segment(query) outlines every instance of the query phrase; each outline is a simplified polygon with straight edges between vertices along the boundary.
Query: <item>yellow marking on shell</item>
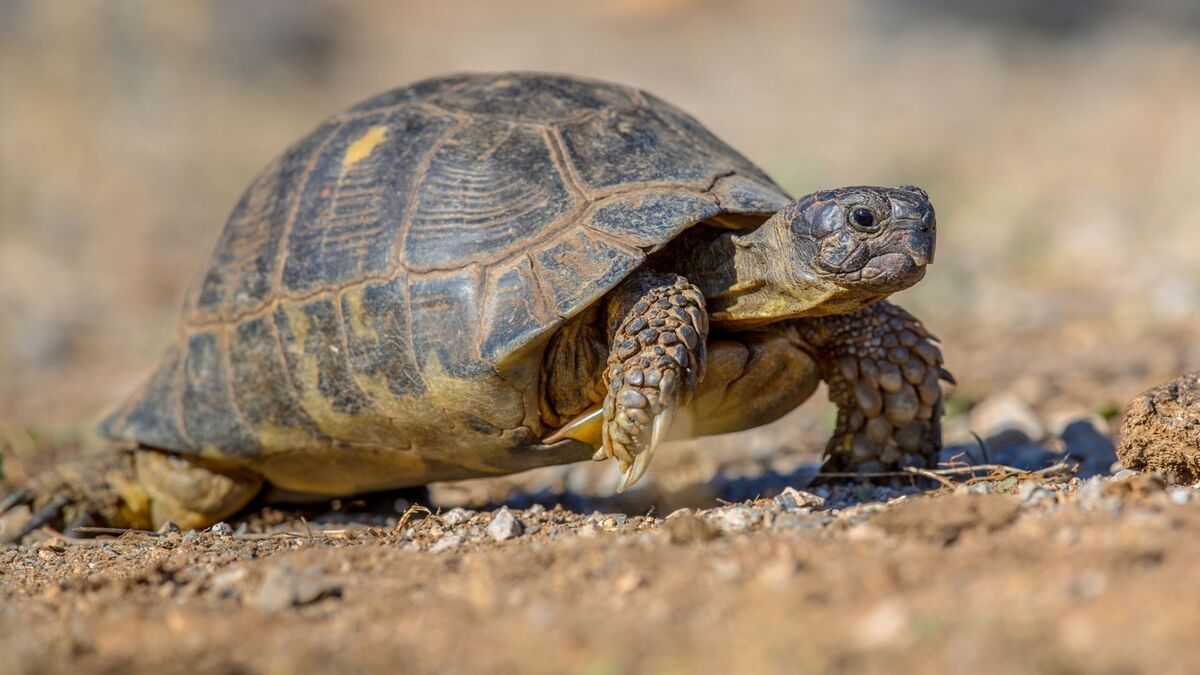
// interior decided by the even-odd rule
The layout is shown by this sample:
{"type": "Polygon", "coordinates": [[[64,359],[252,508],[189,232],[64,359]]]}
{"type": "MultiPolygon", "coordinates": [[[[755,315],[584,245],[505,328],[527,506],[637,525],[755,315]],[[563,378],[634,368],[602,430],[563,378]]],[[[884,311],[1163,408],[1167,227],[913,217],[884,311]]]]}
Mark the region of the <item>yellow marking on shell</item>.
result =
{"type": "Polygon", "coordinates": [[[370,128],[347,148],[342,163],[344,169],[348,169],[355,164],[369,156],[374,149],[383,142],[387,134],[387,126],[378,125],[370,128]]]}
{"type": "Polygon", "coordinates": [[[374,342],[379,343],[379,336],[373,327],[369,326],[364,319],[363,300],[364,290],[360,287],[347,290],[344,294],[347,313],[353,333],[361,338],[367,338],[374,342]]]}
{"type": "Polygon", "coordinates": [[[255,428],[253,432],[261,447],[264,454],[271,454],[310,447],[321,443],[307,431],[299,427],[287,427],[264,421],[255,428]]]}
{"type": "Polygon", "coordinates": [[[418,437],[414,441],[423,455],[486,474],[499,474],[505,471],[504,462],[492,461],[506,456],[509,449],[499,436],[492,436],[473,430],[463,422],[446,418],[446,411],[465,411],[501,430],[513,428],[523,423],[523,412],[520,399],[497,378],[482,376],[476,381],[463,380],[450,375],[445,369],[436,352],[430,352],[421,373],[427,390],[422,398],[439,406],[433,417],[439,421],[434,426],[425,421],[416,423],[418,437]]]}
{"type": "Polygon", "coordinates": [[[295,376],[301,406],[322,432],[334,439],[369,444],[382,447],[395,447],[398,438],[403,438],[402,431],[387,418],[368,408],[353,414],[347,414],[334,409],[333,403],[322,394],[320,387],[320,356],[305,351],[303,347],[311,327],[308,316],[298,306],[284,307],[295,341],[289,346],[298,365],[295,376]]]}
{"type": "MultiPolygon", "coordinates": [[[[295,366],[294,376],[299,403],[320,431],[337,442],[331,443],[312,437],[303,429],[261,426],[255,430],[264,452],[253,462],[268,480],[283,489],[324,494],[350,494],[358,491],[415,484],[452,477],[503,474],[520,467],[509,431],[528,425],[527,411],[536,415],[536,402],[528,406],[520,389],[496,374],[488,373],[467,380],[448,373],[435,350],[428,351],[422,376],[426,391],[413,397],[392,392],[386,373],[351,372],[357,386],[374,404],[351,415],[337,410],[320,389],[321,354],[306,352],[305,345],[315,327],[301,305],[283,304],[292,338],[285,344],[295,366]],[[478,430],[468,416],[483,420],[496,428],[496,433],[478,430]]],[[[345,319],[356,339],[383,338],[366,314],[361,290],[353,289],[343,294],[345,319]]]]}

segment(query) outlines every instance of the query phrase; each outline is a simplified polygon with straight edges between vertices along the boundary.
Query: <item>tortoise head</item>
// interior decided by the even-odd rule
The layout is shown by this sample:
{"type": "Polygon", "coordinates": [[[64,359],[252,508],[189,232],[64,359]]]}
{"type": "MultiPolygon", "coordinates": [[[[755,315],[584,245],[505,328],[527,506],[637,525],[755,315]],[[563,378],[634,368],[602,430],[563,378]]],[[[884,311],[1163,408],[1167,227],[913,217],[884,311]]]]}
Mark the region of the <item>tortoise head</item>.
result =
{"type": "Polygon", "coordinates": [[[788,318],[837,314],[853,311],[919,282],[934,255],[936,227],[934,211],[927,194],[919,188],[906,186],[897,188],[871,187],[849,187],[813,193],[783,208],[754,231],[733,236],[737,283],[722,295],[712,319],[729,324],[757,324],[788,318]]]}
{"type": "Polygon", "coordinates": [[[899,188],[853,187],[816,193],[796,202],[789,228],[792,237],[792,253],[796,266],[810,266],[815,274],[829,278],[844,288],[861,290],[873,294],[888,294],[909,287],[921,279],[934,256],[936,223],[934,211],[926,193],[919,188],[907,186],[899,188]]]}

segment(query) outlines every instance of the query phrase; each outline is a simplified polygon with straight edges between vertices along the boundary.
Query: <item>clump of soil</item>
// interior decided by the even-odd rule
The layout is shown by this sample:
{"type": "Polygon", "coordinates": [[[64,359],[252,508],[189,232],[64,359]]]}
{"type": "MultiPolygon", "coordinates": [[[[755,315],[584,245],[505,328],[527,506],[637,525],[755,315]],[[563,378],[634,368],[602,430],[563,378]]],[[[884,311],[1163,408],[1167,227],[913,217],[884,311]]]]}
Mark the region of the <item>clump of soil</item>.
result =
{"type": "Polygon", "coordinates": [[[1151,389],[1134,398],[1128,406],[1122,428],[1117,452],[1120,461],[1126,468],[1162,473],[1172,484],[1189,484],[1200,480],[1200,371],[1191,371],[1167,383],[1151,389]]]}

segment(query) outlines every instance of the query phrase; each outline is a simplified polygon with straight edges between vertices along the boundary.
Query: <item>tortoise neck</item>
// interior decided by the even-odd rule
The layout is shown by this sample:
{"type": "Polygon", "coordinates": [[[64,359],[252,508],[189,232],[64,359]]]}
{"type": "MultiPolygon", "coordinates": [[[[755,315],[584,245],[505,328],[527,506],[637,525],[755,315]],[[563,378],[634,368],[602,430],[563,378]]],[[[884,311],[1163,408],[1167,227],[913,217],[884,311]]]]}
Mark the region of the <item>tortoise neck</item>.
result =
{"type": "Polygon", "coordinates": [[[708,313],[712,322],[733,329],[748,328],[781,320],[823,314],[822,305],[845,291],[830,280],[816,274],[791,251],[796,244],[782,228],[788,220],[777,214],[755,229],[735,231],[700,226],[681,235],[667,250],[657,266],[681,274],[698,287],[705,296],[708,313]]]}

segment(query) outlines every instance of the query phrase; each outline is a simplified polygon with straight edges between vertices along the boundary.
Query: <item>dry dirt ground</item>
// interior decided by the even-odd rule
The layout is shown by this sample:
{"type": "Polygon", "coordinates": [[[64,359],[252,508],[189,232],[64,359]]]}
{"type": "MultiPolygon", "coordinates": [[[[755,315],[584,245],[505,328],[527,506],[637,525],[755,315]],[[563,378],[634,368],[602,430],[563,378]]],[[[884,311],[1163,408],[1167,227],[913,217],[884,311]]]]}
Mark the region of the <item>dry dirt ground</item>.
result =
{"type": "Polygon", "coordinates": [[[1200,614],[1200,580],[1194,569],[1200,550],[1200,495],[1194,488],[1169,488],[1146,474],[1111,478],[978,480],[919,496],[902,489],[809,488],[828,497],[823,505],[806,492],[666,515],[586,514],[560,508],[482,511],[455,508],[435,515],[369,526],[327,515],[303,523],[271,509],[231,534],[224,530],[69,541],[54,536],[0,554],[0,672],[77,672],[578,672],[912,672],[933,671],[1094,673],[1197,672],[1200,656],[1191,646],[1200,614]]]}
{"type": "MultiPolygon", "coordinates": [[[[240,192],[272,157],[327,116],[378,91],[435,74],[465,70],[535,69],[573,73],[639,85],[689,110],[795,194],[847,184],[918,184],[930,191],[939,213],[938,257],[925,280],[896,299],[940,334],[958,385],[947,406],[945,462],[998,462],[1031,471],[1066,462],[1078,473],[957,475],[946,485],[904,477],[884,486],[815,481],[812,469],[832,423],[830,407],[818,399],[764,430],[666,447],[639,488],[615,499],[611,465],[545,469],[509,479],[434,486],[430,516],[390,497],[288,509],[258,505],[217,531],[73,539],[43,529],[20,547],[0,548],[0,673],[161,672],[875,672],[936,671],[1087,673],[1200,672],[1200,502],[1196,490],[1114,470],[1113,440],[1129,397],[1200,365],[1200,200],[1199,13],[1172,0],[1066,0],[1050,3],[967,0],[615,0],[595,3],[536,0],[161,2],[0,2],[0,490],[23,481],[58,459],[111,448],[89,433],[91,420],[137,385],[175,334],[179,303],[240,192]]],[[[0,519],[0,538],[30,515],[19,509],[0,519]]]]}

